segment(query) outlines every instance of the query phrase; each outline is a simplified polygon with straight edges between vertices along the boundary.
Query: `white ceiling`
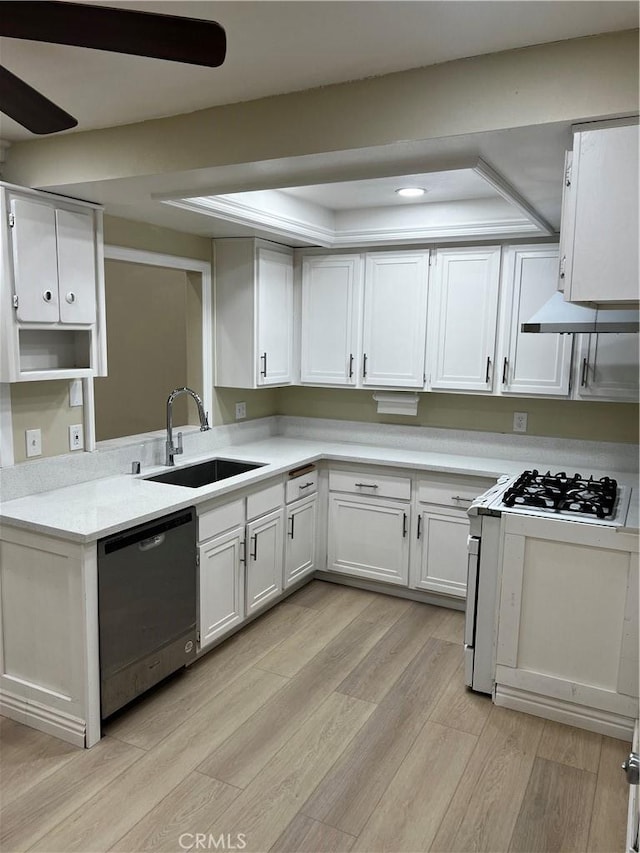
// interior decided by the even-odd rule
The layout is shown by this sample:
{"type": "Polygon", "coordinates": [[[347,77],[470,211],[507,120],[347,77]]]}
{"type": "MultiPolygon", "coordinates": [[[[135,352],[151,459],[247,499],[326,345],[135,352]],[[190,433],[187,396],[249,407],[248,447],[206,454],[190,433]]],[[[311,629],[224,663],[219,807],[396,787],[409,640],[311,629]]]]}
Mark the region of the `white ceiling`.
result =
{"type": "MultiPolygon", "coordinates": [[[[165,61],[15,39],[0,39],[1,63],[80,120],[76,131],[124,124],[162,116],[181,114],[209,107],[403,70],[517,47],[638,27],[638,3],[632,2],[541,0],[518,2],[470,0],[336,0],[332,2],[261,0],[131,2],[101,0],[100,4],[216,20],[225,27],[228,41],[228,57],[220,69],[206,69],[165,61]]],[[[29,139],[32,135],[4,116],[0,116],[0,137],[7,140],[29,139]]]]}
{"type": "MultiPolygon", "coordinates": [[[[638,27],[639,3],[595,0],[333,0],[327,2],[266,0],[129,2],[98,0],[99,4],[217,20],[227,30],[228,56],[221,69],[204,69],[171,62],[22,40],[0,39],[2,64],[79,119],[78,131],[123,124],[428,65],[518,47],[638,27]]],[[[570,141],[569,125],[548,125],[420,142],[409,142],[351,152],[334,152],[284,160],[75,185],[73,195],[102,203],[108,213],[209,236],[273,235],[253,222],[235,222],[162,204],[162,199],[207,195],[214,186],[218,194],[282,188],[295,200],[326,209],[331,215],[349,217],[350,212],[392,207],[409,209],[413,202],[399,199],[392,190],[409,182],[425,186],[430,193],[420,202],[426,206],[492,196],[486,185],[474,175],[464,185],[451,183],[446,170],[457,170],[482,157],[554,228],[559,227],[563,158],[570,141]]],[[[0,139],[16,142],[32,138],[31,134],[0,114],[0,139]]],[[[292,239],[291,245],[309,243],[292,239]]]]}

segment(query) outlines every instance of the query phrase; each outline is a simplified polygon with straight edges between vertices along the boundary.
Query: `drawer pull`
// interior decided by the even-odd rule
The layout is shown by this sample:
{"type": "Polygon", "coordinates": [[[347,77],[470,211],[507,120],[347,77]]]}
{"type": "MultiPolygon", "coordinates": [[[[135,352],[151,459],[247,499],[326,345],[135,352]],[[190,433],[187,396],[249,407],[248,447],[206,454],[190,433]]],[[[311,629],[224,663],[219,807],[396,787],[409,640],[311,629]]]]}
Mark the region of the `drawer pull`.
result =
{"type": "Polygon", "coordinates": [[[473,498],[467,498],[457,495],[455,495],[450,498],[455,501],[462,502],[472,503],[473,502],[473,498]]]}
{"type": "Polygon", "coordinates": [[[362,488],[368,488],[377,489],[379,488],[378,484],[360,483],[353,484],[357,487],[362,488]]]}
{"type": "Polygon", "coordinates": [[[314,485],[314,481],[310,481],[306,483],[299,486],[299,490],[305,489],[310,487],[314,485]]]}

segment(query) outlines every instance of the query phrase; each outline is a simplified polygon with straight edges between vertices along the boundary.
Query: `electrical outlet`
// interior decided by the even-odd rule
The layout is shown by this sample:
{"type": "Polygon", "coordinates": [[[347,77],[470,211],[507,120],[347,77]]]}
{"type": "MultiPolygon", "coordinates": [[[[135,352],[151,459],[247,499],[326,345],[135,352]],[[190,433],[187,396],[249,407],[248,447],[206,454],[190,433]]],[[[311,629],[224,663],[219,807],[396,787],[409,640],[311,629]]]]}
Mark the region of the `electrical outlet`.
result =
{"type": "Polygon", "coordinates": [[[528,414],[524,412],[514,412],[513,417],[513,431],[519,433],[527,433],[527,428],[528,414]]]}
{"type": "Polygon", "coordinates": [[[25,431],[26,445],[26,453],[27,457],[34,457],[42,454],[41,433],[41,429],[31,429],[25,431]]]}
{"type": "Polygon", "coordinates": [[[235,405],[235,416],[236,420],[242,419],[246,418],[246,402],[237,402],[235,405]]]}
{"type": "Polygon", "coordinates": [[[83,396],[82,379],[74,379],[70,381],[69,390],[69,407],[79,407],[83,405],[83,396]]]}
{"type": "Polygon", "coordinates": [[[69,426],[69,447],[71,451],[79,450],[83,449],[84,444],[83,435],[83,424],[78,424],[69,426]]]}

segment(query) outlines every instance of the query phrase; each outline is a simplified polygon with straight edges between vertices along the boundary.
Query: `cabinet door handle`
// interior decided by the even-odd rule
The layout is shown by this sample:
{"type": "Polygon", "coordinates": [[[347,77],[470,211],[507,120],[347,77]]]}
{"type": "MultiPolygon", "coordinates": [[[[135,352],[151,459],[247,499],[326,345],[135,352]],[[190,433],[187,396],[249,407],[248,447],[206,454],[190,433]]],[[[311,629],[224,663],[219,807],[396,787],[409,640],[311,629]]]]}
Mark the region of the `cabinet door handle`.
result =
{"type": "Polygon", "coordinates": [[[560,262],[559,271],[559,276],[560,280],[565,278],[566,270],[566,255],[563,255],[563,256],[560,262]]]}
{"type": "Polygon", "coordinates": [[[239,558],[239,562],[242,563],[246,563],[246,540],[242,540],[240,541],[240,545],[242,548],[242,552],[240,557],[239,558]]]}
{"type": "Polygon", "coordinates": [[[65,298],[68,304],[74,304],[76,300],[76,294],[72,291],[67,292],[65,298]]]}
{"type": "Polygon", "coordinates": [[[367,357],[366,352],[363,356],[363,378],[366,378],[367,374],[367,357]]]}
{"type": "Polygon", "coordinates": [[[407,534],[407,512],[403,513],[403,525],[402,534],[403,538],[405,538],[407,534]]]}
{"type": "Polygon", "coordinates": [[[588,359],[583,357],[581,376],[581,386],[583,387],[587,385],[588,369],[588,359]]]}
{"type": "Polygon", "coordinates": [[[256,561],[257,559],[257,543],[258,535],[257,533],[250,538],[253,540],[253,546],[254,550],[253,551],[250,555],[253,560],[256,561]]]}
{"type": "Polygon", "coordinates": [[[470,503],[474,502],[472,498],[467,498],[457,495],[455,495],[450,498],[454,501],[470,503]]]}
{"type": "Polygon", "coordinates": [[[45,290],[42,295],[43,300],[47,303],[51,303],[53,299],[53,294],[51,290],[45,290]]]}
{"type": "Polygon", "coordinates": [[[359,483],[355,483],[354,486],[362,488],[362,487],[367,488],[377,489],[379,488],[378,484],[359,483]]]}
{"type": "Polygon", "coordinates": [[[291,514],[290,523],[291,521],[290,526],[289,537],[294,540],[294,528],[295,516],[291,514]]]}
{"type": "Polygon", "coordinates": [[[418,515],[417,531],[417,539],[419,540],[421,536],[421,535],[421,534],[422,515],[418,515]]]}
{"type": "Polygon", "coordinates": [[[260,370],[260,375],[266,378],[267,374],[267,353],[265,352],[260,358],[263,363],[263,366],[261,372],[260,370]]]}
{"type": "Polygon", "coordinates": [[[508,361],[507,357],[505,357],[503,362],[502,383],[504,385],[505,385],[507,381],[508,365],[508,361]]]}
{"type": "Polygon", "coordinates": [[[353,376],[353,372],[354,358],[353,354],[350,354],[349,359],[349,363],[348,378],[352,378],[353,376]]]}
{"type": "Polygon", "coordinates": [[[486,364],[486,368],[485,381],[488,384],[490,380],[491,358],[490,356],[487,356],[486,364]]]}

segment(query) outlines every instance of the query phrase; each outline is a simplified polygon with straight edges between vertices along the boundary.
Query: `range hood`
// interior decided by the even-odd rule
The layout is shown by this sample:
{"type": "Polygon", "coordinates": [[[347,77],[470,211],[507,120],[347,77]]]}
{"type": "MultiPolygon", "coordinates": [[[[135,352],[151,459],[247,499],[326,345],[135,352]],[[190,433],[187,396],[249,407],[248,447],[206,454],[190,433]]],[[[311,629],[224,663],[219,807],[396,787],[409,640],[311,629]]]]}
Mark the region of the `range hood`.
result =
{"type": "Polygon", "coordinates": [[[528,322],[521,324],[521,332],[544,333],[605,333],[640,332],[640,312],[633,309],[618,309],[601,307],[591,308],[565,302],[562,292],[558,291],[534,314],[528,322]]]}

